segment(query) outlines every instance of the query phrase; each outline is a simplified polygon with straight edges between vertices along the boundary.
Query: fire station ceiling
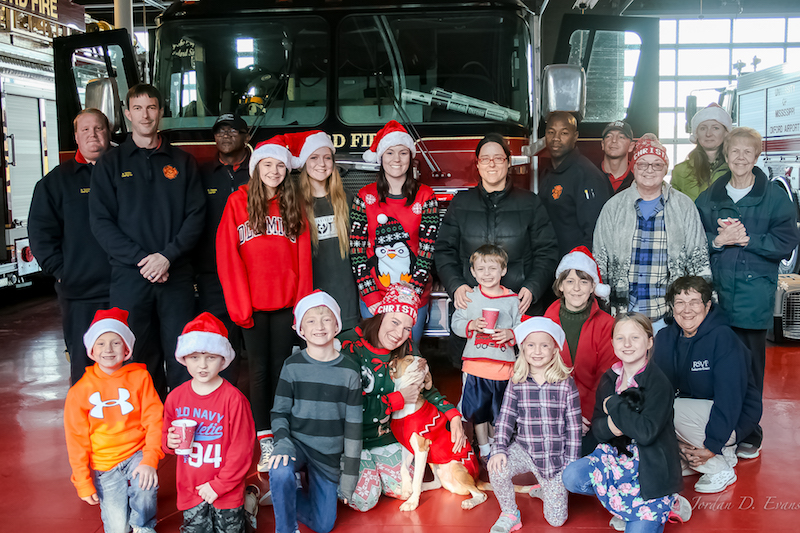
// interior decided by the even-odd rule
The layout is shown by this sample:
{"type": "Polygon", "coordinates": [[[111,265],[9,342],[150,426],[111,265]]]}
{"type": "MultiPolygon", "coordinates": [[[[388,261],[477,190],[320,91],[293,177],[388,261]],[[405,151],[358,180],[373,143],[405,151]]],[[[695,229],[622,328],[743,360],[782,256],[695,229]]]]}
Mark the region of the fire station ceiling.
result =
{"type": "MultiPolygon", "coordinates": [[[[582,12],[609,15],[677,17],[675,16],[702,16],[707,18],[736,16],[751,17],[785,16],[794,12],[800,17],[800,3],[796,0],[521,0],[536,11],[540,11],[544,6],[546,17],[554,16],[558,21],[565,12],[582,12]]],[[[156,15],[165,9],[171,2],[164,0],[134,0],[134,26],[141,27],[145,22],[150,28],[154,25],[156,15]]],[[[102,20],[113,24],[113,0],[72,0],[76,3],[84,6],[87,14],[98,20],[102,20]]]]}

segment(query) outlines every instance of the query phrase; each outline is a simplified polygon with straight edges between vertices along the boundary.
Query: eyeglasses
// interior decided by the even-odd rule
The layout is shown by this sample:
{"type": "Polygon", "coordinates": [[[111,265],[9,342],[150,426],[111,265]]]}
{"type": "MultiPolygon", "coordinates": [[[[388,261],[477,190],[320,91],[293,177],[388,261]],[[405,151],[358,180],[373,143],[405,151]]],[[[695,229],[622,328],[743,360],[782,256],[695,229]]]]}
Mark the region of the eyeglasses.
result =
{"type": "Polygon", "coordinates": [[[666,164],[660,161],[658,161],[651,163],[647,163],[643,161],[638,161],[635,166],[637,170],[642,171],[647,171],[651,166],[654,172],[661,172],[666,168],[666,164]]]}
{"type": "Polygon", "coordinates": [[[507,161],[507,157],[498,155],[493,157],[485,156],[479,157],[478,160],[481,165],[489,165],[492,161],[497,165],[502,165],[507,161]]]}
{"type": "Polygon", "coordinates": [[[683,301],[677,301],[673,303],[673,307],[674,311],[679,312],[683,311],[688,307],[695,311],[700,310],[704,305],[703,301],[699,299],[695,299],[687,302],[683,301]]]}
{"type": "Polygon", "coordinates": [[[216,137],[235,137],[241,134],[241,132],[237,130],[231,129],[220,129],[214,133],[215,138],[216,137]]]}

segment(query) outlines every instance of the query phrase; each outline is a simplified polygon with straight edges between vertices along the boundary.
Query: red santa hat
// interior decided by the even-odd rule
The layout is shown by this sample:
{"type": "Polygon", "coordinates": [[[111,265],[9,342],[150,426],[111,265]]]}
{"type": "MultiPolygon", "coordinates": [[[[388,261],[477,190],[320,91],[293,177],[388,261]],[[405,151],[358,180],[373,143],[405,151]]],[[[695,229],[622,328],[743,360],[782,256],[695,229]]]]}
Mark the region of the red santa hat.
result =
{"type": "Polygon", "coordinates": [[[249,163],[249,171],[252,176],[258,164],[262,159],[269,158],[277,159],[285,164],[288,172],[292,170],[292,155],[288,147],[288,143],[283,135],[277,135],[269,139],[258,144],[252,154],[249,163]]]}
{"type": "Polygon", "coordinates": [[[578,246],[565,255],[560,262],[556,270],[555,277],[558,278],[562,273],[571,270],[578,270],[590,275],[595,283],[594,295],[607,300],[610,294],[610,286],[602,283],[602,280],[598,266],[591,252],[584,246],[578,246]]]}
{"type": "Polygon", "coordinates": [[[393,146],[401,145],[410,149],[412,159],[416,154],[415,144],[414,140],[404,127],[396,121],[392,120],[387,123],[375,136],[369,150],[362,155],[363,160],[370,163],[380,163],[383,153],[389,148],[393,146]]]}
{"type": "Polygon", "coordinates": [[[690,142],[697,144],[697,130],[700,124],[709,120],[714,120],[718,122],[725,128],[727,132],[730,132],[733,126],[731,118],[727,111],[726,111],[716,103],[711,103],[706,107],[697,112],[692,118],[691,122],[692,132],[690,136],[690,142]]]}
{"type": "Polygon", "coordinates": [[[337,325],[336,335],[342,330],[341,311],[340,307],[334,298],[324,291],[317,290],[298,301],[294,309],[294,325],[298,335],[305,340],[305,336],[300,332],[300,325],[307,311],[316,307],[324,306],[330,309],[336,319],[337,325]]]}
{"type": "Polygon", "coordinates": [[[292,168],[302,168],[305,164],[309,156],[318,149],[325,147],[330,149],[332,153],[335,153],[335,148],[330,137],[323,131],[316,130],[306,132],[292,133],[284,134],[290,150],[292,154],[292,168]]]}
{"type": "Polygon", "coordinates": [[[521,346],[527,336],[536,332],[543,332],[549,334],[557,344],[560,350],[563,350],[565,339],[565,333],[559,324],[548,318],[539,316],[532,317],[522,322],[514,328],[514,333],[517,345],[521,346]]]}
{"type": "Polygon", "coordinates": [[[225,359],[221,370],[228,367],[235,357],[235,353],[227,337],[228,331],[222,322],[209,312],[204,312],[186,325],[177,340],[175,357],[178,362],[185,365],[185,357],[190,354],[203,352],[221,356],[225,359]]]}
{"type": "Polygon", "coordinates": [[[635,165],[639,158],[645,155],[655,155],[662,159],[667,166],[669,165],[669,161],[666,149],[660,142],[655,134],[651,133],[646,133],[636,142],[633,152],[632,165],[635,165]]]}
{"type": "Polygon", "coordinates": [[[404,283],[395,283],[388,288],[383,298],[376,310],[374,315],[390,313],[402,313],[411,317],[414,322],[416,322],[418,309],[420,305],[420,299],[413,287],[404,283]]]}
{"type": "Polygon", "coordinates": [[[99,337],[105,333],[110,332],[116,333],[121,337],[127,348],[129,353],[132,353],[135,341],[135,337],[128,325],[127,321],[129,312],[115,307],[110,309],[97,311],[89,328],[83,336],[83,341],[88,355],[91,355],[92,347],[99,337]]]}

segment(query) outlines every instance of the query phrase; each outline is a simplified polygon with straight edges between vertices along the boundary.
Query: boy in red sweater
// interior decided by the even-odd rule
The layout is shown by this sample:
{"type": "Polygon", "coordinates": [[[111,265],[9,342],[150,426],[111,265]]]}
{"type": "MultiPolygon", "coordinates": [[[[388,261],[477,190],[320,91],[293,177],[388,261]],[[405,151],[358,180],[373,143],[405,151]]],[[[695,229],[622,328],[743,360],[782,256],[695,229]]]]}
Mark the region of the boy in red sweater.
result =
{"type": "Polygon", "coordinates": [[[192,379],[176,388],[167,396],[164,413],[163,445],[166,452],[173,453],[180,443],[180,437],[171,424],[176,419],[195,420],[197,424],[190,454],[178,456],[176,477],[178,509],[184,512],[183,533],[238,533],[244,531],[245,524],[244,503],[245,476],[252,463],[255,427],[249,402],[239,390],[218,374],[234,360],[235,354],[227,338],[227,330],[221,321],[206,311],[187,324],[177,342],[175,358],[187,367],[192,379]]]}
{"type": "Polygon", "coordinates": [[[132,528],[135,533],[155,533],[158,477],[156,468],[164,455],[160,448],[160,442],[163,406],[155,390],[151,377],[143,363],[124,364],[132,355],[135,338],[127,323],[128,312],[114,308],[98,311],[83,339],[88,355],[95,363],[68,392],[64,410],[65,434],[73,482],[80,498],[92,505],[100,505],[105,533],[126,533],[132,528]]]}

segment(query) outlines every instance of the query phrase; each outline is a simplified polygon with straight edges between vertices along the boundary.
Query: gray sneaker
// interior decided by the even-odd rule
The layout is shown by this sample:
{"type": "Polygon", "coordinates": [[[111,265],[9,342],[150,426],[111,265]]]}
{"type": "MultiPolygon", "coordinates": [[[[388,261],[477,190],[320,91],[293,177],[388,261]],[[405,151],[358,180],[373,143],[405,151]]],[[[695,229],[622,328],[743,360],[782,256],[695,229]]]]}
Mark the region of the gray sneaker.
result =
{"type": "Polygon", "coordinates": [[[703,474],[694,486],[695,491],[699,493],[716,493],[721,492],[736,481],[737,477],[734,470],[732,468],[728,468],[714,474],[703,474]]]}
{"type": "Polygon", "coordinates": [[[681,524],[686,522],[692,517],[692,505],[686,498],[678,494],[673,503],[670,513],[669,520],[672,521],[675,516],[675,521],[679,521],[681,524]]]}
{"type": "Polygon", "coordinates": [[[267,464],[271,456],[274,449],[273,437],[265,437],[258,440],[261,452],[261,456],[257,466],[257,472],[267,472],[268,468],[267,464]]]}
{"type": "Polygon", "coordinates": [[[613,516],[609,522],[609,526],[613,528],[614,530],[622,532],[626,529],[626,522],[621,518],[617,516],[613,516]]]}
{"type": "Polygon", "coordinates": [[[510,533],[519,530],[522,526],[519,511],[514,514],[506,513],[502,513],[490,530],[490,533],[510,533]]]}
{"type": "Polygon", "coordinates": [[[745,442],[741,442],[737,447],[736,452],[736,456],[742,459],[753,459],[759,457],[761,447],[745,442]]]}

